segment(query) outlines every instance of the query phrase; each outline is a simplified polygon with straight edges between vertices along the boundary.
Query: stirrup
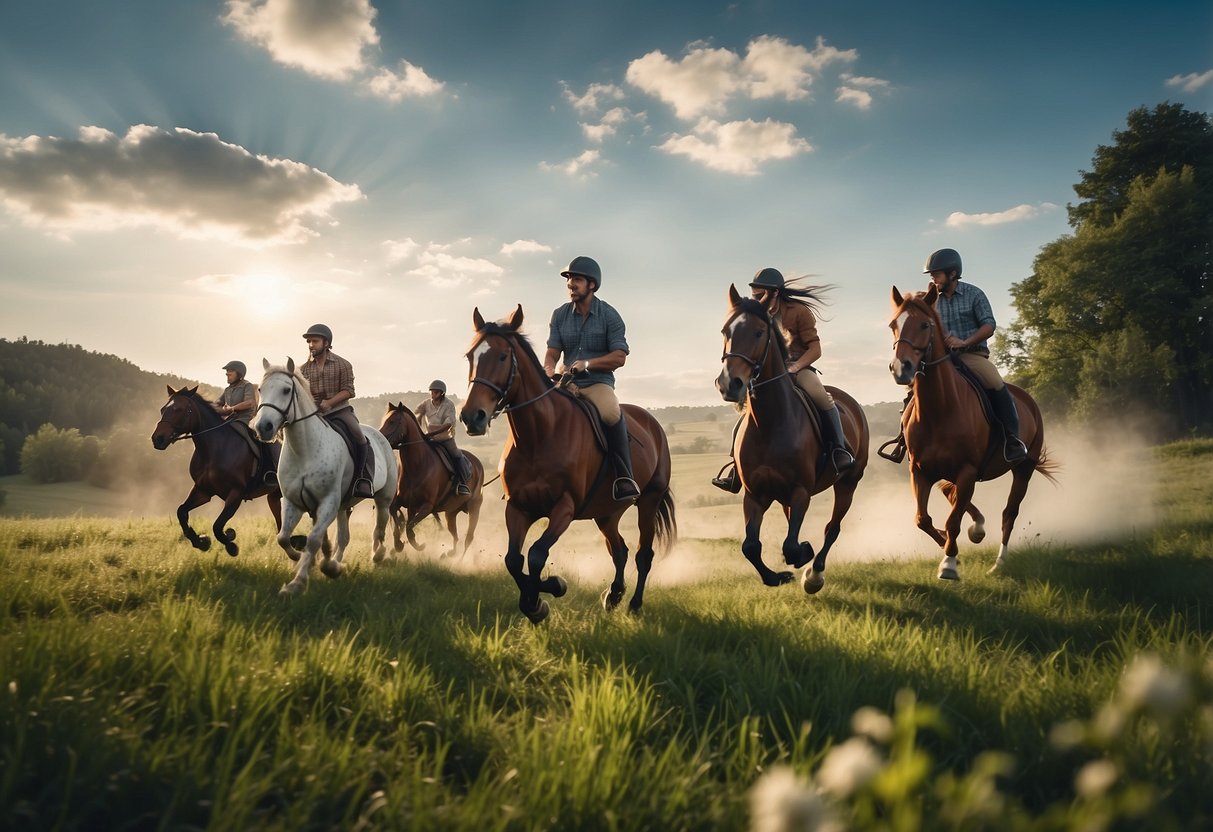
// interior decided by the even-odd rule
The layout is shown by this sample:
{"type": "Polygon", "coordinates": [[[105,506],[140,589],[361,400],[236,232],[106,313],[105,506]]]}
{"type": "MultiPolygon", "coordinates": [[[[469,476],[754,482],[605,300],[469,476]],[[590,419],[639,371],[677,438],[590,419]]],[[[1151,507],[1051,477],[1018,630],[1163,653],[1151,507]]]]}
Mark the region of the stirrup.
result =
{"type": "Polygon", "coordinates": [[[373,482],[369,479],[365,477],[359,477],[353,482],[352,492],[354,496],[365,498],[369,498],[374,496],[374,489],[373,482]]]}
{"type": "Polygon", "coordinates": [[[1028,452],[1025,444],[1018,436],[1012,435],[1006,435],[1004,443],[1004,458],[1008,463],[1015,464],[1024,461],[1027,457],[1028,452]]]}
{"type": "Polygon", "coordinates": [[[640,494],[638,486],[634,480],[629,477],[619,477],[614,480],[612,488],[612,496],[617,501],[633,501],[639,498],[640,494]]]}
{"type": "Polygon", "coordinates": [[[275,487],[279,485],[276,470],[269,470],[264,473],[262,479],[263,484],[268,487],[275,487]]]}
{"type": "Polygon", "coordinates": [[[854,465],[856,461],[854,456],[845,446],[834,446],[830,451],[830,460],[836,472],[840,473],[844,470],[854,465]],[[839,462],[840,454],[842,459],[841,463],[839,462]]]}
{"type": "Polygon", "coordinates": [[[741,483],[734,462],[731,460],[721,468],[716,477],[712,478],[711,483],[715,486],[727,492],[735,494],[739,493],[741,489],[741,483]],[[724,473],[727,469],[731,469],[727,477],[724,473]]]}
{"type": "Polygon", "coordinates": [[[458,496],[471,496],[471,491],[466,482],[456,482],[455,491],[458,496]]]}
{"type": "Polygon", "coordinates": [[[903,434],[897,437],[887,441],[882,444],[877,451],[878,456],[887,459],[895,464],[899,464],[904,460],[907,450],[903,434]],[[885,451],[889,446],[893,446],[891,450],[885,451]]]}

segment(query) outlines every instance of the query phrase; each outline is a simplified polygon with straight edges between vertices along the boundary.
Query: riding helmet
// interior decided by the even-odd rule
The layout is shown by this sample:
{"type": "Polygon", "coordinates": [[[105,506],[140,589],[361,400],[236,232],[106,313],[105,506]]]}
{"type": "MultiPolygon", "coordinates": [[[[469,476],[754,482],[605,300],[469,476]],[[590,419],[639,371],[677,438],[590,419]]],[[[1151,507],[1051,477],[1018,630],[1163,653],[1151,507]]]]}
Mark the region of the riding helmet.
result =
{"type": "Polygon", "coordinates": [[[302,337],[306,338],[314,336],[325,338],[329,345],[331,346],[333,342],[332,330],[326,325],[322,323],[312,324],[302,337]]]}
{"type": "Polygon", "coordinates": [[[928,257],[924,266],[923,274],[928,274],[934,271],[941,271],[948,272],[955,270],[957,278],[962,274],[962,262],[959,254],[955,249],[946,248],[935,251],[928,257]]]}
{"type": "Polygon", "coordinates": [[[242,362],[237,360],[233,360],[224,365],[222,369],[226,371],[235,371],[239,378],[244,378],[247,373],[246,365],[242,362]]]}
{"type": "Polygon", "coordinates": [[[751,287],[756,287],[776,289],[782,289],[785,285],[785,280],[781,272],[777,269],[768,267],[760,270],[756,272],[750,284],[751,287]]]}
{"type": "Polygon", "coordinates": [[[600,266],[595,260],[587,256],[577,256],[572,259],[565,270],[560,273],[562,277],[567,278],[575,275],[584,277],[595,282],[597,289],[601,288],[602,279],[600,266]]]}
{"type": "Polygon", "coordinates": [[[442,380],[437,380],[432,381],[428,389],[431,391],[437,390],[444,394],[448,391],[446,385],[442,380]]]}

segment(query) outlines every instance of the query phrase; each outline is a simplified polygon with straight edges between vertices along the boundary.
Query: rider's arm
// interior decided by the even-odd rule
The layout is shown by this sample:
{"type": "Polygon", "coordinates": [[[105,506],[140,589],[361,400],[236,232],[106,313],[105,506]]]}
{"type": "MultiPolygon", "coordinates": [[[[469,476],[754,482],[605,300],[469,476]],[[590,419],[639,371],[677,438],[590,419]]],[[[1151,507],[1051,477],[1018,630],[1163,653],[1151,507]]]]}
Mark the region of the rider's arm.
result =
{"type": "Polygon", "coordinates": [[[545,353],[543,364],[545,372],[548,376],[552,376],[556,374],[556,367],[561,353],[561,349],[557,347],[548,347],[545,353]]]}
{"type": "Polygon", "coordinates": [[[793,362],[788,365],[788,372],[794,374],[814,364],[822,356],[822,349],[820,340],[819,339],[812,342],[801,356],[793,362]]]}
{"type": "Polygon", "coordinates": [[[583,365],[586,370],[605,371],[613,371],[624,366],[626,361],[627,353],[622,350],[616,350],[588,360],[583,360],[574,363],[583,365]]]}

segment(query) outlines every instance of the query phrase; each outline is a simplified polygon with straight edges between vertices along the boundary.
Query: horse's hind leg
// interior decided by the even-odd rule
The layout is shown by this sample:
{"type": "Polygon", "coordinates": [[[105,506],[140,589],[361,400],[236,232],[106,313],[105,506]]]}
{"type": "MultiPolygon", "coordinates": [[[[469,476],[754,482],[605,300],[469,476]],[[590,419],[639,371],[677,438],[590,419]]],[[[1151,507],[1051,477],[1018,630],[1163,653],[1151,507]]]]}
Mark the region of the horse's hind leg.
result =
{"type": "MultiPolygon", "coordinates": [[[[977,544],[984,540],[986,533],[984,526],[984,516],[971,500],[965,509],[973,521],[966,532],[971,543],[977,544]]],[[[954,484],[949,482],[942,482],[940,486],[940,490],[954,507],[956,499],[956,490],[954,484]]]]}
{"type": "Polygon", "coordinates": [[[608,553],[615,567],[614,579],[602,596],[603,607],[608,611],[616,609],[626,590],[625,570],[628,558],[628,550],[625,542],[619,532],[618,527],[621,513],[607,517],[596,518],[595,522],[604,537],[608,553]]]}
{"type": "Polygon", "coordinates": [[[643,605],[644,594],[654,557],[653,543],[656,535],[657,515],[664,497],[663,492],[645,493],[638,504],[638,546],[634,559],[637,572],[637,582],[635,591],[629,603],[629,612],[638,613],[643,605]]]}
{"type": "Polygon", "coordinates": [[[207,535],[198,535],[189,524],[189,513],[194,509],[210,501],[211,495],[200,490],[198,486],[194,486],[184,501],[177,509],[176,515],[184,536],[194,548],[204,551],[208,550],[212,542],[207,535]]]}
{"type": "Polygon", "coordinates": [[[1027,463],[1022,463],[1012,469],[1012,484],[1007,503],[1004,509],[1002,519],[1002,538],[1000,547],[995,561],[988,573],[994,573],[1004,566],[1007,558],[1009,539],[1019,512],[1020,506],[1026,494],[1030,480],[1035,470],[1033,466],[1027,463]]]}
{"type": "Polygon", "coordinates": [[[450,551],[443,554],[443,558],[453,557],[457,554],[458,550],[459,537],[457,531],[457,526],[456,522],[458,513],[457,509],[445,512],[446,523],[448,531],[452,539],[452,547],[450,551]]]}
{"type": "Polygon", "coordinates": [[[483,501],[482,494],[478,492],[467,505],[468,521],[467,529],[464,540],[464,547],[463,551],[465,556],[474,539],[479,516],[483,501]]]}
{"type": "Polygon", "coordinates": [[[234,530],[225,528],[226,524],[234,515],[240,506],[242,495],[240,490],[228,494],[221,511],[214,521],[213,530],[216,539],[223,544],[227,553],[233,557],[239,555],[239,549],[235,541],[236,534],[234,530]]]}
{"type": "Polygon", "coordinates": [[[387,550],[385,543],[387,525],[390,518],[389,499],[375,499],[375,516],[376,520],[372,540],[373,563],[378,564],[384,560],[387,550]]]}
{"type": "Polygon", "coordinates": [[[850,510],[859,480],[849,480],[844,478],[836,481],[833,490],[834,503],[831,516],[825,527],[823,544],[809,568],[806,568],[802,576],[802,587],[807,594],[814,594],[821,590],[824,585],[824,573],[829,552],[840,534],[842,520],[850,510]]]}

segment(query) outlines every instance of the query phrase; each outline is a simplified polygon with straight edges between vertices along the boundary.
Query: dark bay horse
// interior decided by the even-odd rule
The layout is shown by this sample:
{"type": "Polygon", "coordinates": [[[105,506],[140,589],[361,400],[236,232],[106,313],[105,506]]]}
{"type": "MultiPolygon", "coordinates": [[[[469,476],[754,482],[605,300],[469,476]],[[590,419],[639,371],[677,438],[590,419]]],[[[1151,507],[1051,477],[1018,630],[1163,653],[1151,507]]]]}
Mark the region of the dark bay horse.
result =
{"type": "Polygon", "coordinates": [[[1028,448],[1027,458],[1014,465],[1004,459],[1001,427],[992,428],[983,408],[983,395],[960,374],[944,341],[945,331],[935,306],[938,290],[933,284],[927,291],[902,295],[894,285],[892,289],[894,356],[889,368],[897,384],[912,385],[911,398],[902,414],[902,429],[910,467],[912,488],[917,504],[916,524],[945,550],[937,577],[957,581],[958,538],[963,515],[968,512],[975,522],[968,535],[974,543],[984,538],[983,516],[971,502],[976,482],[994,479],[1011,471],[1012,483],[1002,518],[1001,545],[991,573],[1005,563],[1010,535],[1033,473],[1039,472],[1055,483],[1056,464],[1049,460],[1044,443],[1044,425],[1038,405],[1026,391],[1009,384],[1020,419],[1020,437],[1028,448]],[[943,530],[935,528],[927,509],[931,486],[942,480],[941,489],[952,506],[943,530]]]}
{"type": "MultiPolygon", "coordinates": [[[[222,543],[230,556],[239,555],[239,549],[235,542],[235,530],[223,528],[244,501],[265,496],[277,527],[281,528],[281,496],[276,481],[267,486],[253,445],[251,434],[243,423],[225,421],[211,403],[197,393],[197,387],[176,389],[167,386],[169,399],[160,412],[161,417],[150,438],[156,450],[164,450],[180,439],[193,438],[194,452],[190,462],[190,473],[195,485],[177,510],[177,518],[185,537],[195,548],[205,551],[211,547],[210,537],[196,534],[189,524],[190,511],[209,502],[213,496],[219,496],[225,503],[213,526],[214,537],[222,543]]],[[[280,445],[266,445],[276,469],[280,445]]]]}
{"type": "Polygon", "coordinates": [[[741,550],[768,587],[792,581],[792,571],[772,571],[762,560],[760,534],[763,517],[773,501],[782,504],[789,526],[782,547],[785,563],[797,568],[812,562],[801,578],[804,590],[812,595],[823,587],[827,556],[838,535],[868,461],[869,429],[864,411],[852,397],[833,386],[828,388],[835,402],[856,462],[839,474],[823,455],[820,428],[813,425],[812,404],[799,394],[795,380],[787,373],[788,353],[783,338],[761,302],[741,297],[733,285],[729,285],[729,315],[722,331],[724,338],[723,368],[716,384],[726,402],[746,401],[746,414],[734,440],[734,459],[744,490],[745,537],[741,550]],[[798,539],[812,496],[833,487],[833,514],[825,527],[823,547],[815,554],[811,545],[798,539]]]}
{"type": "Polygon", "coordinates": [[[403,550],[401,531],[402,525],[409,543],[417,550],[424,548],[415,540],[414,527],[430,515],[445,514],[448,530],[452,538],[452,556],[458,547],[457,516],[460,512],[468,513],[468,526],[463,549],[464,555],[473,541],[483,500],[484,470],[481,461],[473,454],[463,450],[471,469],[467,484],[471,493],[468,497],[457,494],[449,471],[442,461],[442,448],[424,436],[416,415],[402,403],[389,404],[379,429],[392,447],[398,450],[400,461],[397,494],[391,505],[396,552],[403,550]],[[402,523],[400,519],[401,509],[407,509],[407,520],[402,523]]]}
{"type": "MultiPolygon", "coordinates": [[[[540,579],[552,547],[574,519],[593,519],[602,533],[615,566],[615,578],[602,598],[605,609],[617,607],[626,589],[624,571],[628,557],[628,548],[617,526],[630,504],[612,499],[613,467],[595,433],[595,425],[572,394],[551,383],[528,340],[519,331],[524,316],[520,304],[505,322],[487,324],[476,309],[473,318],[476,333],[467,355],[469,363],[469,393],[459,416],[471,435],[483,435],[494,417],[505,411],[509,428],[501,465],[508,539],[505,565],[520,589],[519,609],[535,624],[549,615],[548,603],[539,597],[541,591],[560,598],[568,588],[558,575],[540,579]],[[528,550],[525,573],[521,548],[530,526],[546,516],[549,525],[528,550]]],[[[637,502],[639,538],[636,554],[637,586],[628,606],[633,613],[641,610],[646,580],[654,557],[653,540],[667,549],[677,533],[674,506],[670,488],[671,460],[667,437],[654,416],[636,405],[622,406],[632,446],[633,474],[642,494],[637,502]]]]}

